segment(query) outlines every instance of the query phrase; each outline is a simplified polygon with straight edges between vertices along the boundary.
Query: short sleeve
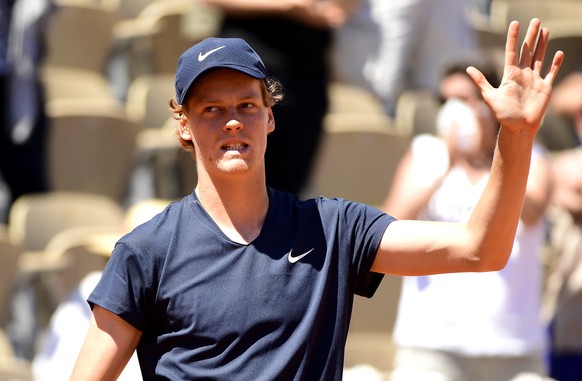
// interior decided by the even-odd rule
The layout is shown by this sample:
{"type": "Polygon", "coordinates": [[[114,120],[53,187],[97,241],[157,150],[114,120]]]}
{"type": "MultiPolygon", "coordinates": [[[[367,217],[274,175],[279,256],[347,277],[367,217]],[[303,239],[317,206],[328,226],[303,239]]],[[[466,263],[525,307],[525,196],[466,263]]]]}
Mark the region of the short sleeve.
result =
{"type": "Polygon", "coordinates": [[[110,311],[119,316],[136,328],[142,331],[149,325],[148,319],[152,316],[151,309],[154,292],[152,288],[153,282],[152,277],[154,273],[151,261],[146,261],[137,254],[125,242],[120,242],[116,246],[104,270],[102,277],[88,299],[90,306],[98,305],[110,311]]]}
{"type": "Polygon", "coordinates": [[[352,254],[352,262],[356,272],[356,277],[354,293],[361,296],[368,297],[372,297],[382,280],[384,275],[379,273],[375,273],[370,271],[380,244],[388,225],[395,220],[395,218],[373,207],[363,204],[352,202],[346,202],[345,216],[346,220],[346,232],[350,238],[350,247],[352,254]]]}

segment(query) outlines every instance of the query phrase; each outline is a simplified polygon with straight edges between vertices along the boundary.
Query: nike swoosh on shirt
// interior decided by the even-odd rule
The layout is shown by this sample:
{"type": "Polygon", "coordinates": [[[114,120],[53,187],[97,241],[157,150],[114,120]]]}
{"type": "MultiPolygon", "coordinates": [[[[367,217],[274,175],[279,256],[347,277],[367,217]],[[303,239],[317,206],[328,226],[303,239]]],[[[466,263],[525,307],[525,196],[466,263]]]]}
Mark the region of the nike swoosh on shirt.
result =
{"type": "Polygon", "coordinates": [[[203,54],[201,53],[199,53],[198,60],[200,62],[204,61],[208,56],[217,51],[225,47],[226,46],[220,46],[220,47],[213,49],[203,54]]]}
{"type": "Polygon", "coordinates": [[[312,249],[304,253],[297,256],[293,256],[292,253],[293,250],[291,249],[288,254],[288,261],[293,264],[297,262],[309,254],[315,249],[313,247],[312,249]]]}

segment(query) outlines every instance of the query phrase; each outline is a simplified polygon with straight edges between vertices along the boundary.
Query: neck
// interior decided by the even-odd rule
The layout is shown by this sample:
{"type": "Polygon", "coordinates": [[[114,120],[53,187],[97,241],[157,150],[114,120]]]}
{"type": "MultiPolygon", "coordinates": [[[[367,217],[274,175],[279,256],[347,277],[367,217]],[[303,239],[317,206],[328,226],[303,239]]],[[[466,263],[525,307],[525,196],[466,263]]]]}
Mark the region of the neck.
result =
{"type": "Polygon", "coordinates": [[[259,179],[250,179],[243,176],[234,176],[223,181],[212,180],[201,175],[198,180],[198,184],[195,190],[199,200],[207,212],[219,227],[231,240],[244,244],[251,243],[260,233],[267,213],[269,202],[264,175],[259,179]]]}

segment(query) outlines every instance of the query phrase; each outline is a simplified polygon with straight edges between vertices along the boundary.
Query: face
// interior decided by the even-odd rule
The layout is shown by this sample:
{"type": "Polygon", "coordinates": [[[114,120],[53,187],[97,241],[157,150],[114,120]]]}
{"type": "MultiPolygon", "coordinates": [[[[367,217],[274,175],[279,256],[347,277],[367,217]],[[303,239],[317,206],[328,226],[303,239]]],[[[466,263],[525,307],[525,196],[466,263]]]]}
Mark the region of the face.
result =
{"type": "Polygon", "coordinates": [[[241,174],[253,171],[264,171],[264,156],[266,148],[267,135],[274,130],[274,120],[271,108],[265,105],[260,81],[238,71],[227,69],[216,69],[205,74],[196,81],[188,96],[185,114],[180,121],[180,135],[182,139],[191,140],[194,145],[198,172],[204,171],[215,176],[241,174]]]}
{"type": "Polygon", "coordinates": [[[464,102],[474,110],[479,126],[477,133],[478,142],[476,143],[477,151],[473,154],[488,153],[494,148],[497,134],[497,122],[490,110],[481,98],[477,88],[471,79],[466,75],[462,73],[455,73],[443,79],[440,85],[440,94],[443,99],[457,98],[464,102]]]}
{"type": "Polygon", "coordinates": [[[457,98],[463,101],[475,109],[481,101],[481,99],[476,87],[470,78],[466,75],[460,73],[456,73],[446,77],[441,81],[439,90],[442,99],[457,98]]]}

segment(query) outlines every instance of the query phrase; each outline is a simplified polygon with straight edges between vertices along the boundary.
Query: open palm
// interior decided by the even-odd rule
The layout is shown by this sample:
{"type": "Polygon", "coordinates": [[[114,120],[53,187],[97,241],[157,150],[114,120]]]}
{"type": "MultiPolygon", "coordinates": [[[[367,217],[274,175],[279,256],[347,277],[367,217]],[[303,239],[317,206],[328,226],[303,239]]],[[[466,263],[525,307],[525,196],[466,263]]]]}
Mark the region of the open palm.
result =
{"type": "Polygon", "coordinates": [[[564,58],[563,52],[559,51],[555,53],[552,63],[546,75],[542,77],[541,73],[549,36],[549,31],[544,28],[540,28],[540,19],[532,19],[520,51],[518,51],[518,40],[519,22],[513,21],[509,26],[505,50],[505,64],[502,81],[498,88],[493,87],[476,68],[471,67],[466,70],[479,88],[485,101],[492,109],[503,128],[509,129],[535,135],[537,132],[551,97],[552,85],[564,58]]]}

